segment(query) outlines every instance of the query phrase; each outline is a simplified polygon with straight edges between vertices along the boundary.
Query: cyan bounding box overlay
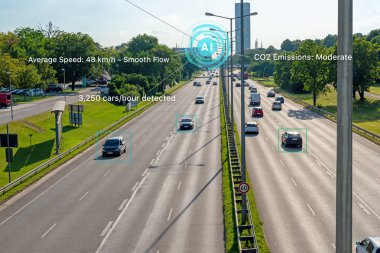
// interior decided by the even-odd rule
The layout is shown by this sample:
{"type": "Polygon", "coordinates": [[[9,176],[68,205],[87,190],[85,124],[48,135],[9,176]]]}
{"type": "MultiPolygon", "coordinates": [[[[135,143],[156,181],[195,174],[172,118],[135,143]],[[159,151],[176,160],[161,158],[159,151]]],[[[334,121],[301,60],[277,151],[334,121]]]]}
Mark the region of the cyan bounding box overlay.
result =
{"type": "Polygon", "coordinates": [[[132,132],[128,130],[117,130],[115,131],[97,132],[96,147],[96,161],[100,163],[125,164],[131,164],[133,161],[133,156],[132,158],[133,150],[133,143],[132,132]],[[122,156],[112,156],[102,157],[102,151],[103,145],[107,139],[112,137],[116,137],[119,136],[123,136],[125,141],[126,149],[126,153],[122,154],[120,155],[122,156]],[[105,133],[108,136],[105,138],[100,138],[100,134],[101,135],[105,133]]]}
{"type": "Polygon", "coordinates": [[[182,134],[186,134],[193,133],[197,130],[198,126],[198,118],[196,114],[180,114],[176,113],[176,133],[182,134]],[[194,125],[193,129],[189,130],[180,130],[180,122],[182,118],[189,118],[193,119],[194,123],[194,125]]]}
{"type": "Polygon", "coordinates": [[[307,128],[278,128],[277,140],[278,152],[285,153],[307,153],[308,137],[308,132],[307,128]],[[287,131],[288,132],[296,132],[300,133],[301,136],[303,141],[302,144],[302,149],[300,148],[289,147],[285,148],[282,144],[281,139],[282,134],[287,131]]]}

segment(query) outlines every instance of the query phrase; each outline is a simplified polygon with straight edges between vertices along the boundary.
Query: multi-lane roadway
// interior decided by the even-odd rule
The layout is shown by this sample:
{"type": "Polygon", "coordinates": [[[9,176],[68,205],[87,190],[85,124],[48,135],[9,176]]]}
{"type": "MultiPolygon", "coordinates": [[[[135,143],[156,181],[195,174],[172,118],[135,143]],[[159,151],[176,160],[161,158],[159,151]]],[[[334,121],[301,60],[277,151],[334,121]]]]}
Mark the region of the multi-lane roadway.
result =
{"type": "Polygon", "coordinates": [[[123,135],[127,142],[128,152],[119,158],[101,158],[99,150],[103,140],[52,173],[36,184],[2,205],[0,209],[1,252],[173,252],[224,252],[222,184],[220,134],[219,86],[204,85],[204,80],[198,80],[203,83],[202,87],[195,87],[189,84],[177,92],[175,102],[161,102],[120,128],[114,135],[123,135]],[[182,114],[197,116],[197,124],[194,131],[178,131],[176,120],[182,114]],[[196,95],[204,95],[205,104],[197,105],[193,103],[196,95]]]}
{"type": "MultiPolygon", "coordinates": [[[[248,107],[250,91],[245,87],[245,113],[246,121],[255,121],[259,122],[260,133],[256,136],[246,136],[246,152],[247,166],[261,216],[263,221],[266,238],[272,252],[290,253],[303,252],[335,252],[335,225],[336,139],[336,124],[316,114],[289,100],[285,100],[281,111],[272,111],[271,106],[274,98],[267,98],[268,89],[254,82],[261,96],[261,106],[264,111],[264,118],[251,118],[252,107],[248,107]],[[279,143],[278,131],[283,132],[282,128],[298,128],[304,136],[307,129],[307,148],[305,136],[303,152],[293,152],[290,148],[285,150],[279,143]]],[[[380,147],[355,134],[353,140],[353,240],[357,241],[369,236],[380,236],[380,204],[379,200],[380,192],[380,147]]],[[[241,88],[234,87],[234,117],[240,133],[240,122],[241,88]]],[[[254,83],[249,79],[250,84],[254,83]]]]}

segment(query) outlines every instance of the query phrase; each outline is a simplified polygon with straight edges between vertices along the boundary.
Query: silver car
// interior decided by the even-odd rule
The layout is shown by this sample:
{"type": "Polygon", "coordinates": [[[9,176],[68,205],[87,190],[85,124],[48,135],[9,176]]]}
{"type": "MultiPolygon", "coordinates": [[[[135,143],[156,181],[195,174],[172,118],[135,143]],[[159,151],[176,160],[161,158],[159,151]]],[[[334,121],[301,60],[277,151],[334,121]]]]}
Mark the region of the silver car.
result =
{"type": "Polygon", "coordinates": [[[281,110],[282,109],[282,105],[280,101],[273,101],[272,106],[272,110],[281,110]]]}

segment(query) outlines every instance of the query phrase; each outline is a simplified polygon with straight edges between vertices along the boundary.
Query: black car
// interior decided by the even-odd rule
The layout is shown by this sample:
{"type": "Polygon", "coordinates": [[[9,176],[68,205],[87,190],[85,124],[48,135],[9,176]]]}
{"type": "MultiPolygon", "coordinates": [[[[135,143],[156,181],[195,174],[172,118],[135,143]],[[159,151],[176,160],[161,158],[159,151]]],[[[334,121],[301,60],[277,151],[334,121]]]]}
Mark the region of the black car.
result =
{"type": "Polygon", "coordinates": [[[186,130],[184,129],[190,130],[194,128],[194,123],[193,119],[189,118],[182,118],[180,122],[180,130],[186,130]]]}
{"type": "Polygon", "coordinates": [[[107,140],[103,146],[102,152],[102,156],[105,157],[110,155],[114,155],[121,156],[121,154],[126,152],[126,147],[124,138],[121,136],[117,136],[119,137],[114,137],[107,139],[107,140]]]}
{"type": "Polygon", "coordinates": [[[208,80],[207,79],[206,84],[210,84],[211,82],[212,81],[208,80]]]}
{"type": "Polygon", "coordinates": [[[50,86],[49,84],[45,91],[46,93],[53,92],[61,92],[63,91],[62,87],[56,84],[51,84],[50,86]]]}
{"type": "Polygon", "coordinates": [[[269,90],[267,93],[267,97],[275,97],[275,92],[273,90],[269,90]]]}
{"type": "Polygon", "coordinates": [[[294,146],[300,148],[302,148],[302,139],[301,135],[297,132],[286,132],[282,134],[281,140],[282,144],[286,147],[290,146],[294,146]]]}
{"type": "Polygon", "coordinates": [[[213,83],[213,85],[217,85],[218,84],[215,80],[213,83]]]}

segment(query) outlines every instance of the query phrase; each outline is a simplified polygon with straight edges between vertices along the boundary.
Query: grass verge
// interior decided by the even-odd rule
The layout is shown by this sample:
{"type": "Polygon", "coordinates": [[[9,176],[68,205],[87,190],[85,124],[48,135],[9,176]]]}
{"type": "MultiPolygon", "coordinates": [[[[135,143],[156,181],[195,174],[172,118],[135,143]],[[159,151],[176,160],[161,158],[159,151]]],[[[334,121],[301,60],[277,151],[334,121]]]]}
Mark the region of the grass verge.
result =
{"type": "MultiPolygon", "coordinates": [[[[223,191],[224,213],[225,237],[225,248],[228,253],[238,252],[238,243],[236,227],[235,213],[233,199],[233,183],[231,180],[231,172],[229,164],[229,157],[227,143],[227,135],[225,127],[225,113],[223,103],[222,88],[220,88],[220,108],[221,118],[222,150],[221,155],[222,153],[223,179],[223,191]]],[[[260,252],[266,253],[270,252],[265,237],[259,213],[255,201],[253,190],[248,192],[247,196],[250,202],[250,208],[255,229],[256,238],[260,252]]],[[[240,156],[241,158],[240,149],[240,144],[235,125],[235,136],[240,156]]],[[[247,170],[247,183],[251,185],[247,170]]]]}
{"type": "MultiPolygon", "coordinates": [[[[12,164],[12,179],[18,178],[54,156],[54,128],[53,116],[48,113],[44,113],[27,119],[28,124],[18,122],[12,123],[11,132],[19,134],[19,148],[15,149],[15,158],[12,164]],[[30,145],[29,134],[31,133],[35,134],[32,136],[34,145],[30,145]]],[[[127,114],[123,113],[124,107],[111,104],[105,102],[103,103],[93,103],[93,113],[88,107],[84,109],[94,114],[100,113],[102,120],[96,117],[91,119],[90,113],[83,117],[87,117],[93,121],[90,125],[90,129],[82,127],[78,128],[72,127],[66,132],[80,130],[74,134],[71,134],[70,138],[66,137],[67,138],[63,141],[64,145],[63,152],[78,144],[85,139],[95,134],[109,125],[127,114]],[[94,109],[97,105],[99,110],[94,109]]],[[[45,169],[40,171],[34,176],[30,177],[21,183],[0,196],[0,203],[3,202],[38,180],[48,173],[93,145],[97,141],[95,139],[45,169]]],[[[138,108],[140,111],[112,128],[111,130],[116,130],[126,123],[139,115],[157,103],[147,103],[140,103],[138,108]]],[[[1,187],[8,183],[8,168],[5,162],[5,154],[0,152],[0,168],[4,168],[0,176],[1,187]]],[[[170,95],[185,85],[189,81],[182,81],[177,85],[165,91],[166,94],[170,95]]],[[[5,126],[0,126],[0,132],[4,132],[5,126]]],[[[67,117],[63,116],[63,122],[68,121],[67,117]]],[[[97,139],[104,137],[108,132],[102,135],[97,139]]],[[[65,131],[63,128],[63,136],[65,131]]]]}
{"type": "Polygon", "coordinates": [[[276,85],[273,79],[274,78],[264,77],[260,77],[262,78],[256,77],[254,77],[253,80],[258,82],[262,85],[266,87],[275,87],[276,85]]]}

